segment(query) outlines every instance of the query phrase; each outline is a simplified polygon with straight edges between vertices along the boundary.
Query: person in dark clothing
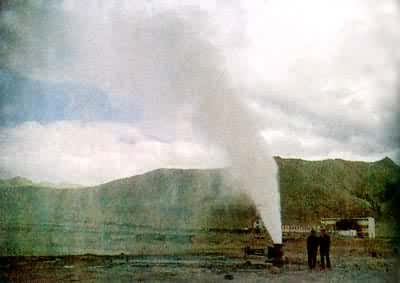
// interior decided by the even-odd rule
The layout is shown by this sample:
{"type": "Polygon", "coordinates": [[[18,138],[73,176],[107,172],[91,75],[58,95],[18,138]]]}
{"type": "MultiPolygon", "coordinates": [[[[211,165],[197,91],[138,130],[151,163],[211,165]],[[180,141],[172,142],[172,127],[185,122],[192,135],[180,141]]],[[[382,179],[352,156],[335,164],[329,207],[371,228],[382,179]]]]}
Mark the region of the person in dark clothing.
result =
{"type": "Polygon", "coordinates": [[[324,269],[325,269],[325,259],[326,261],[326,266],[327,268],[331,268],[330,257],[329,258],[330,242],[330,236],[326,233],[325,229],[321,229],[320,232],[319,242],[320,248],[320,252],[321,268],[324,269]]]}
{"type": "Polygon", "coordinates": [[[307,239],[307,247],[308,259],[308,263],[310,270],[314,269],[316,267],[317,253],[319,242],[319,240],[316,234],[316,231],[313,229],[307,239]]]}

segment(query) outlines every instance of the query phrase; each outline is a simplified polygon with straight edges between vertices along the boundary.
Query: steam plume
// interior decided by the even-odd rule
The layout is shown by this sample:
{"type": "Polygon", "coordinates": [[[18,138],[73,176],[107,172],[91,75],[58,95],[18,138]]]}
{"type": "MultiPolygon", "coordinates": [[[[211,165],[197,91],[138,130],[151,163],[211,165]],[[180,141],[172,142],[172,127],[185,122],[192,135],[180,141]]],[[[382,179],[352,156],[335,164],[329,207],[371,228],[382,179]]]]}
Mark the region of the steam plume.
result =
{"type": "Polygon", "coordinates": [[[12,68],[36,77],[58,80],[74,80],[97,86],[116,95],[129,95],[139,98],[144,102],[147,118],[151,119],[154,112],[162,113],[169,122],[176,111],[180,111],[185,107],[191,109],[194,127],[210,143],[219,146],[226,154],[235,179],[238,183],[253,199],[274,242],[281,243],[280,199],[276,164],[260,134],[260,128],[245,99],[246,93],[242,91],[226,69],[226,65],[215,27],[206,14],[196,9],[175,10],[166,8],[148,9],[134,8],[130,10],[114,1],[106,7],[98,5],[96,1],[63,1],[63,5],[57,5],[51,9],[36,5],[37,1],[28,1],[26,8],[37,12],[25,13],[18,13],[25,10],[19,6],[9,8],[2,18],[2,25],[18,34],[14,48],[7,48],[7,65],[12,68]],[[49,21],[45,29],[43,23],[45,19],[49,21]]]}

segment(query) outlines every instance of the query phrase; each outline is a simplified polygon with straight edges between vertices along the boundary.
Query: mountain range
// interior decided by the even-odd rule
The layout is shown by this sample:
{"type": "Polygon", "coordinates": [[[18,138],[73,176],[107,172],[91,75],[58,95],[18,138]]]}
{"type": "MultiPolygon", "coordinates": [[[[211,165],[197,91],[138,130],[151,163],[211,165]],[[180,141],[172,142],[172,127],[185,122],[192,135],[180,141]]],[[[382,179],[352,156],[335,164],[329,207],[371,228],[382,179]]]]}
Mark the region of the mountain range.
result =
{"type": "MultiPolygon", "coordinates": [[[[3,254],[49,254],[104,253],[120,251],[135,252],[139,248],[146,249],[149,245],[140,245],[140,238],[169,237],[182,237],[199,233],[235,232],[245,231],[251,227],[258,216],[257,211],[252,201],[242,189],[231,187],[225,180],[228,169],[159,169],[144,174],[117,180],[91,187],[68,189],[58,189],[20,177],[0,181],[0,247],[3,254]],[[135,248],[126,246],[133,236],[136,242],[135,248]]],[[[400,167],[389,158],[374,162],[345,161],[340,159],[316,161],[275,157],[279,170],[281,198],[282,220],[283,224],[318,224],[321,217],[355,217],[372,216],[376,218],[378,223],[394,223],[396,206],[399,194],[400,167]]]]}

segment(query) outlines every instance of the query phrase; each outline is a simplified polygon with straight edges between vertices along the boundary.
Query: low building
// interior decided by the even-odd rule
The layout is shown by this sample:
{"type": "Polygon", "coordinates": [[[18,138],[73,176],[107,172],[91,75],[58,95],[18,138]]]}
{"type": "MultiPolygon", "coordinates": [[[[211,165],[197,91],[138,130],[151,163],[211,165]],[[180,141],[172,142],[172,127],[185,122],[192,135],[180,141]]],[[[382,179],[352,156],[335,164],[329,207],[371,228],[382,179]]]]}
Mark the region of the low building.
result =
{"type": "Polygon", "coordinates": [[[362,238],[375,238],[375,219],[372,217],[366,217],[362,218],[321,218],[321,225],[324,226],[327,231],[331,233],[336,233],[342,235],[346,235],[351,236],[355,235],[362,238]],[[356,233],[352,232],[356,230],[356,233]]]}

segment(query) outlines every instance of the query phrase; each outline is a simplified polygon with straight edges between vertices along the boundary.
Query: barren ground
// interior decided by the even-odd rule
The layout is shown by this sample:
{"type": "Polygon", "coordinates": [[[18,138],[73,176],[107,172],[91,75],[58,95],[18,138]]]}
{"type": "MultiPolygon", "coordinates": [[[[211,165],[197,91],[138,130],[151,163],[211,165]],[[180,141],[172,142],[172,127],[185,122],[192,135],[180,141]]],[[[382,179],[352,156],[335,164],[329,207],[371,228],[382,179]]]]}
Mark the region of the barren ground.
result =
{"type": "Polygon", "coordinates": [[[81,256],[47,257],[2,257],[0,265],[0,282],[136,282],[140,281],[155,282],[219,282],[223,281],[240,282],[361,282],[396,282],[395,273],[399,271],[399,263],[395,260],[392,243],[385,240],[357,240],[335,239],[332,245],[332,269],[325,271],[316,270],[312,272],[308,270],[304,250],[304,240],[291,240],[284,243],[285,255],[287,263],[280,269],[273,267],[265,262],[263,257],[252,256],[245,258],[241,256],[203,255],[141,256],[95,256],[89,255],[81,256]]]}

